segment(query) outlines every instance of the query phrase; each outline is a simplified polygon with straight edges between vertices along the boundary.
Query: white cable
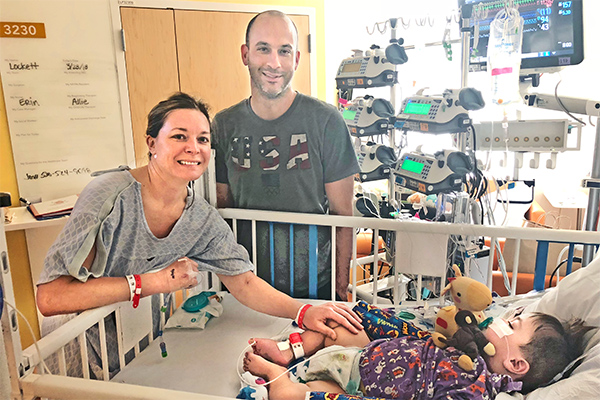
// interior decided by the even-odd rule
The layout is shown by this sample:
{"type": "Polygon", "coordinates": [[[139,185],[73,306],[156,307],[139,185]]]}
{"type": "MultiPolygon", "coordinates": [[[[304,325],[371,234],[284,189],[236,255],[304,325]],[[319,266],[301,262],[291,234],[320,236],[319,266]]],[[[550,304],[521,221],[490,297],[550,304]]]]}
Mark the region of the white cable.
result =
{"type": "MultiPolygon", "coordinates": [[[[556,264],[557,266],[560,265],[563,256],[565,252],[569,250],[569,246],[567,245],[562,249],[557,258],[557,262],[556,264]]],[[[559,267],[556,271],[557,281],[558,282],[560,278],[559,273],[560,275],[560,269],[559,267]]]]}
{"type": "MultiPolygon", "coordinates": [[[[509,293],[513,294],[511,290],[511,286],[508,277],[506,265],[498,239],[496,237],[495,241],[495,245],[496,249],[495,254],[497,254],[499,267],[502,274],[503,279],[505,287],[509,293]]],[[[493,264],[493,259],[492,262],[493,264]]]]}
{"type": "MultiPolygon", "coordinates": [[[[381,219],[381,217],[379,213],[376,209],[374,210],[371,209],[368,201],[364,201],[364,204],[365,206],[368,210],[369,211],[374,214],[374,216],[380,219],[381,219]]],[[[366,197],[364,194],[364,190],[363,192],[363,197],[368,198],[370,201],[370,197],[366,197]]],[[[371,200],[371,203],[375,206],[373,202],[371,200]]]]}
{"type": "Polygon", "coordinates": [[[3,300],[6,305],[10,306],[13,310],[17,312],[25,322],[28,328],[32,338],[34,342],[34,345],[38,354],[38,358],[40,359],[40,363],[42,367],[41,372],[42,375],[46,373],[52,375],[44,360],[42,357],[41,352],[39,348],[38,342],[31,326],[26,317],[22,313],[22,312],[4,298],[3,300]]]}

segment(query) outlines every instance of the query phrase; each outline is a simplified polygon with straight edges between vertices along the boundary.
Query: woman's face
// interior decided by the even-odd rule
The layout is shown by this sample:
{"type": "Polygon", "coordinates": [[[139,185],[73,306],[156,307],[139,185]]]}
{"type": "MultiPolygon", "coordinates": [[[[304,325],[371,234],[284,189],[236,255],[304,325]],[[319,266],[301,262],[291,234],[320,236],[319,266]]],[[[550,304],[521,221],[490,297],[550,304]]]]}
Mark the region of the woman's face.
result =
{"type": "Polygon", "coordinates": [[[185,183],[198,179],[204,172],[208,166],[211,154],[210,127],[208,120],[200,111],[192,109],[178,109],[169,113],[156,138],[148,137],[148,144],[151,155],[151,162],[159,171],[180,179],[185,183]]]}

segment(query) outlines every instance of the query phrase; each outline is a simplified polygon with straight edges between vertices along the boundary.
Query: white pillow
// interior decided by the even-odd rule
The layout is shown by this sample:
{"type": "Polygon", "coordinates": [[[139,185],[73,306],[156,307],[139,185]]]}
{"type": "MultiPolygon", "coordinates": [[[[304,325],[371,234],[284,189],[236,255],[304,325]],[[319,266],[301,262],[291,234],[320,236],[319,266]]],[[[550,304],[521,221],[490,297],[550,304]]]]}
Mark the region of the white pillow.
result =
{"type": "Polygon", "coordinates": [[[550,291],[543,296],[537,304],[535,303],[528,307],[525,311],[537,311],[551,314],[562,320],[567,320],[574,316],[582,319],[589,325],[600,327],[600,258],[596,258],[589,265],[574,272],[560,281],[555,290],[550,291]]]}
{"type": "MultiPolygon", "coordinates": [[[[587,325],[600,327],[600,258],[596,258],[587,266],[564,278],[555,289],[548,292],[538,301],[526,307],[525,312],[531,312],[536,311],[551,314],[564,321],[574,317],[582,318],[587,325]]],[[[600,399],[600,330],[586,334],[587,344],[584,352],[586,356],[582,363],[575,369],[570,377],[559,381],[546,387],[537,389],[526,396],[527,400],[545,400],[584,399],[595,400],[600,399]]]]}

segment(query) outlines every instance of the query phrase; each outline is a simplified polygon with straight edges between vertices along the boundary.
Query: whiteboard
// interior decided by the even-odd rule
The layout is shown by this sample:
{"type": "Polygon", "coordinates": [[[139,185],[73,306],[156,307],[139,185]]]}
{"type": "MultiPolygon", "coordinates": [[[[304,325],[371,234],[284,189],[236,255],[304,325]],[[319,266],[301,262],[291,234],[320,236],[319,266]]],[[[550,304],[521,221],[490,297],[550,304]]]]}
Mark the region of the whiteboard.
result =
{"type": "Polygon", "coordinates": [[[131,133],[125,134],[122,119],[116,63],[114,38],[108,1],[102,0],[0,0],[0,19],[5,30],[5,22],[22,23],[26,22],[43,23],[46,38],[0,37],[0,69],[18,185],[21,196],[31,201],[51,199],[79,193],[91,179],[90,172],[117,167],[133,159],[132,154],[128,155],[126,141],[131,140],[131,133]]]}

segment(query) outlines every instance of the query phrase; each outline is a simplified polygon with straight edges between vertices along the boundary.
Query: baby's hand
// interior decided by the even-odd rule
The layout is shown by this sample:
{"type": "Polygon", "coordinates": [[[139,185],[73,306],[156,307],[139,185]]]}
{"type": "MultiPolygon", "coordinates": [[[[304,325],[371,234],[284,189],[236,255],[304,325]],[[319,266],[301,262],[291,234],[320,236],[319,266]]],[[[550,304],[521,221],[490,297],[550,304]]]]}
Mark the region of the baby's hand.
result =
{"type": "Polygon", "coordinates": [[[195,287],[198,283],[198,267],[196,262],[186,257],[182,257],[167,267],[163,271],[167,284],[168,292],[173,292],[182,289],[195,287]]]}

